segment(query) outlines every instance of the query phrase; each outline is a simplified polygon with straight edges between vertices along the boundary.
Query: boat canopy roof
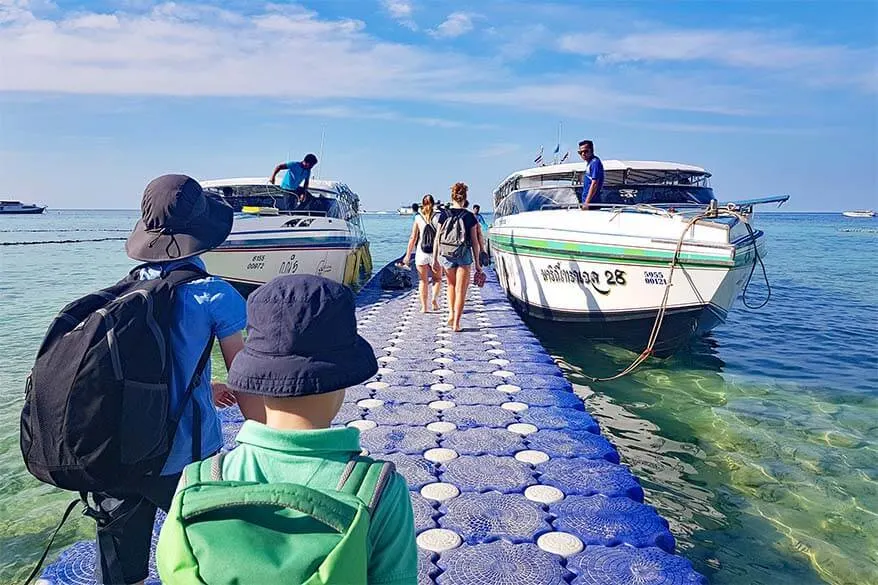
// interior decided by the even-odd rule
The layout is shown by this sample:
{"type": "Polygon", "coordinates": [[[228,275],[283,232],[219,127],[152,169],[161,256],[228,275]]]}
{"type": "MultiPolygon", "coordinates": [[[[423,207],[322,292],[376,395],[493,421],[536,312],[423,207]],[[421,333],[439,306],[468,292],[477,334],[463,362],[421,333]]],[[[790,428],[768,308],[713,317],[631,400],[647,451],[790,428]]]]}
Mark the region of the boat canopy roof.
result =
{"type": "MultiPolygon", "coordinates": [[[[621,160],[602,160],[606,176],[604,185],[623,184],[666,184],[674,182],[683,183],[702,182],[711,176],[707,170],[697,166],[673,162],[621,160]]],[[[519,171],[510,175],[500,185],[521,179],[535,179],[539,182],[546,182],[555,180],[566,181],[579,177],[587,170],[587,162],[578,162],[535,167],[519,171]]],[[[523,181],[529,184],[534,181],[523,181]]]]}
{"type": "MultiPolygon", "coordinates": [[[[270,183],[268,179],[263,177],[256,178],[235,178],[208,180],[198,181],[204,189],[223,190],[224,187],[233,189],[235,194],[246,195],[253,193],[264,193],[270,190],[281,190],[279,183],[270,183]]],[[[332,180],[309,179],[309,191],[317,191],[314,196],[325,196],[329,194],[338,194],[343,193],[351,195],[355,198],[359,197],[344,183],[332,180]]],[[[278,180],[282,179],[279,174],[278,180]]]]}

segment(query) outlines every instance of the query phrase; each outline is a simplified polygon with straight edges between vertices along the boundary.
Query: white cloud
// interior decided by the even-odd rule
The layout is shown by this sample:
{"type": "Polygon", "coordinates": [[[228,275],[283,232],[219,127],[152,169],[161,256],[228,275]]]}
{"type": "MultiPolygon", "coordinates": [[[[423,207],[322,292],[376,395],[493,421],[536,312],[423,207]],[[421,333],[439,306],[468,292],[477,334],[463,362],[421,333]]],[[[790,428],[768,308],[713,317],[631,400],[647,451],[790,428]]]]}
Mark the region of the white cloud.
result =
{"type": "Polygon", "coordinates": [[[393,19],[403,26],[414,31],[418,30],[418,26],[413,19],[414,8],[412,3],[408,0],[382,0],[383,6],[393,19]]]}
{"type": "Polygon", "coordinates": [[[495,144],[485,147],[477,152],[475,156],[479,158],[489,158],[506,157],[521,152],[521,148],[518,144],[502,143],[495,144]]]}
{"type": "Polygon", "coordinates": [[[556,46],[562,51],[596,58],[599,63],[610,65],[637,62],[651,63],[668,62],[703,63],[732,68],[762,71],[786,72],[797,76],[802,83],[810,85],[836,83],[859,86],[867,90],[876,77],[854,73],[865,63],[874,63],[876,56],[875,48],[860,50],[838,45],[821,45],[798,42],[781,32],[696,29],[666,29],[616,35],[608,33],[569,34],[561,36],[556,46]]]}
{"type": "Polygon", "coordinates": [[[473,20],[473,15],[462,12],[454,12],[449,15],[437,28],[429,33],[436,38],[455,38],[472,31],[474,27],[473,20]]]}
{"type": "Polygon", "coordinates": [[[492,127],[485,124],[473,124],[463,121],[444,118],[403,115],[395,111],[364,106],[329,105],[296,109],[295,114],[300,115],[328,118],[348,118],[384,120],[411,123],[432,127],[451,128],[474,128],[487,129],[492,127]]]}

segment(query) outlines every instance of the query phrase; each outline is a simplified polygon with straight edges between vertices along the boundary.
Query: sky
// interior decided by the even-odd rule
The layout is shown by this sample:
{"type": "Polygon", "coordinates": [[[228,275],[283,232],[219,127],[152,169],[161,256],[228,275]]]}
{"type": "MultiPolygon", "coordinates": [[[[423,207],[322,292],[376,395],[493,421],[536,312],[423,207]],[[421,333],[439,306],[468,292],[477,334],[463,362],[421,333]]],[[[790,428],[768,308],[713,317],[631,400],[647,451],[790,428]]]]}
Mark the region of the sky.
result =
{"type": "Polygon", "coordinates": [[[788,211],[826,211],[878,207],[878,0],[686,2],[558,2],[399,0],[331,0],[284,3],[228,1],[154,2],[147,0],[0,0],[0,196],[62,208],[137,208],[146,182],[163,173],[180,172],[201,179],[269,175],[277,163],[323,152],[315,174],[350,184],[367,210],[394,209],[429,192],[445,200],[453,182],[469,183],[471,201],[490,208],[491,192],[508,174],[531,166],[541,146],[548,160],[556,148],[575,159],[578,139],[593,139],[600,158],[673,161],[707,167],[720,201],[789,193],[788,211]]]}

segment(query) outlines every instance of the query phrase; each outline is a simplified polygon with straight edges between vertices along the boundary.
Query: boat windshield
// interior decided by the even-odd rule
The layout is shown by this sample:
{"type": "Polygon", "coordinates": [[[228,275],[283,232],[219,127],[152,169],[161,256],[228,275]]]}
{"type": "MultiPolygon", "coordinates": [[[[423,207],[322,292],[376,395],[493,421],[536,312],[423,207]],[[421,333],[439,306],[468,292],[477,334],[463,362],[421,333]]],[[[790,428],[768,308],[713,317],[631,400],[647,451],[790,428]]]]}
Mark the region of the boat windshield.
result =
{"type": "Polygon", "coordinates": [[[231,186],[213,187],[205,190],[206,194],[219,198],[227,203],[237,212],[241,212],[246,207],[272,207],[285,214],[296,214],[319,215],[353,221],[358,217],[358,200],[356,195],[343,185],[339,185],[339,192],[311,187],[307,191],[311,194],[303,200],[297,194],[274,185],[235,185],[231,186]]]}

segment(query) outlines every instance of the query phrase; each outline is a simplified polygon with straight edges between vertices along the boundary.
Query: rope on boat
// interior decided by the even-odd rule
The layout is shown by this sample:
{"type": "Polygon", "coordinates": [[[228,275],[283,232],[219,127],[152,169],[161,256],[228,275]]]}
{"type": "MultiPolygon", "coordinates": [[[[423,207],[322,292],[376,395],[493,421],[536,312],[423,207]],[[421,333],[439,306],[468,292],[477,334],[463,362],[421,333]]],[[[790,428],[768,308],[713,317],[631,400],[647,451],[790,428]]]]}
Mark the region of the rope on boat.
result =
{"type": "Polygon", "coordinates": [[[708,219],[712,219],[724,215],[734,217],[743,223],[746,227],[754,248],[754,257],[750,272],[742,290],[742,301],[748,309],[758,309],[764,307],[768,302],[771,296],[771,289],[764,263],[759,253],[754,231],[743,214],[730,207],[720,209],[713,207],[689,220],[678,239],[669,268],[669,273],[662,300],[645,349],[633,360],[631,364],[613,376],[600,378],[584,375],[593,382],[603,382],[612,381],[623,377],[633,372],[652,356],[666,312],[674,274],[677,267],[680,263],[679,258],[686,234],[691,229],[699,222],[708,219]],[[764,280],[768,288],[766,298],[760,305],[750,305],[747,301],[746,294],[756,267],[757,263],[761,266],[764,280]]]}
{"type": "Polygon", "coordinates": [[[53,244],[87,243],[92,242],[114,241],[125,240],[128,238],[120,237],[108,237],[106,238],[83,239],[73,240],[49,240],[35,241],[13,242],[0,242],[0,246],[21,246],[30,245],[53,244]]]}

